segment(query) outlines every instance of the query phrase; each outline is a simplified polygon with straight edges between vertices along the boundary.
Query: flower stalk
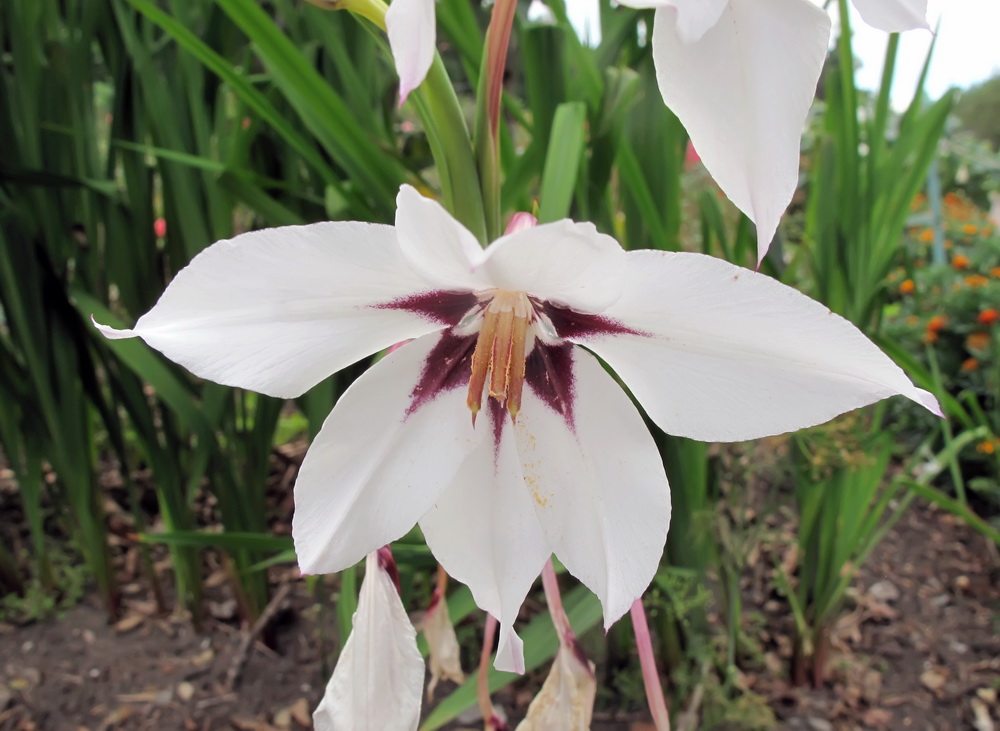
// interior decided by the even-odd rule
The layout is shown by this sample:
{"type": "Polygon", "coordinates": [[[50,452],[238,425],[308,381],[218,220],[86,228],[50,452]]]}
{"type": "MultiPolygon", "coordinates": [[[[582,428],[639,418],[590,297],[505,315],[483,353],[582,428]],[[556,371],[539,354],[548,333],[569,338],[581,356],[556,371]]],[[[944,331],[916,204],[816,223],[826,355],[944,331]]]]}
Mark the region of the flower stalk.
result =
{"type": "Polygon", "coordinates": [[[659,672],[657,667],[645,611],[640,597],[633,602],[630,613],[640,661],[648,705],[657,731],[670,731],[670,724],[669,715],[660,680],[659,672]]]}

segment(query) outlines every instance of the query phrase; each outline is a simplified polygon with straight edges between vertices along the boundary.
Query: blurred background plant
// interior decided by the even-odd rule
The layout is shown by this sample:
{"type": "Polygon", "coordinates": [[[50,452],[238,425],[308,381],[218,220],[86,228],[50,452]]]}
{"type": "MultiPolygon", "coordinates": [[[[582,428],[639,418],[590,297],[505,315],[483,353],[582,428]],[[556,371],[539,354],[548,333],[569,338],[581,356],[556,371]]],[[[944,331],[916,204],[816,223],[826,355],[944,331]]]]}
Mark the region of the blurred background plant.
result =
{"type": "MultiPolygon", "coordinates": [[[[367,365],[357,363],[289,404],[196,380],[137,341],[106,343],[87,319],[124,327],[151,306],[173,274],[210,242],[260,227],[333,219],[390,220],[401,181],[436,192],[435,143],[423,136],[419,103],[396,112],[396,85],[384,40],[362,19],[290,1],[9,0],[0,6],[0,131],[7,142],[0,164],[0,448],[11,477],[4,492],[0,572],[3,621],[28,622],[78,601],[88,580],[101,595],[110,618],[120,616],[122,582],[145,585],[161,611],[184,610],[196,625],[204,614],[206,580],[226,582],[243,624],[253,624],[270,601],[269,568],[295,562],[289,536],[290,488],[304,441],[315,434],[338,396],[367,365]]],[[[902,115],[888,105],[897,41],[889,42],[880,92],[856,89],[850,27],[845,21],[823,79],[803,153],[803,186],[762,269],[822,301],[875,338],[923,386],[937,392],[950,420],[940,424],[902,403],[869,410],[759,449],[752,445],[714,446],[658,435],[673,492],[674,520],[663,564],[646,602],[675,707],[702,720],[701,728],[767,728],[775,721],[743,676],[766,665],[746,600],[747,576],[761,572],[794,620],[795,646],[782,669],[800,683],[824,683],[829,631],[843,611],[852,579],[890,527],[917,498],[933,501],[996,540],[1000,507],[1000,237],[987,211],[1000,171],[970,100],[952,119],[952,94],[930,104],[920,91],[902,115]],[[951,125],[965,125],[965,136],[945,134],[951,125]]],[[[545,21],[518,9],[500,139],[503,215],[539,204],[541,219],[589,219],[628,248],[696,249],[751,267],[756,263],[753,227],[720,194],[702,170],[681,125],[660,100],[646,34],[653,14],[601,3],[599,43],[586,45],[569,23],[564,2],[552,0],[545,21]]],[[[626,709],[641,706],[641,683],[631,629],[621,622],[604,637],[596,598],[577,585],[563,599],[574,628],[599,668],[599,706],[626,709]]],[[[487,11],[462,0],[439,2],[443,57],[470,125],[487,11]]],[[[394,547],[407,606],[426,607],[433,589],[434,562],[417,530],[394,547]]],[[[348,633],[358,585],[354,570],[309,585],[318,603],[336,599],[337,632],[348,633]]],[[[529,608],[523,635],[529,672],[549,661],[558,646],[546,617],[529,608]]],[[[472,597],[463,586],[448,596],[468,667],[476,655],[472,597]]],[[[439,728],[475,702],[474,684],[465,684],[436,704],[424,727],[439,728]]],[[[490,687],[509,685],[515,677],[493,671],[490,687]]]]}

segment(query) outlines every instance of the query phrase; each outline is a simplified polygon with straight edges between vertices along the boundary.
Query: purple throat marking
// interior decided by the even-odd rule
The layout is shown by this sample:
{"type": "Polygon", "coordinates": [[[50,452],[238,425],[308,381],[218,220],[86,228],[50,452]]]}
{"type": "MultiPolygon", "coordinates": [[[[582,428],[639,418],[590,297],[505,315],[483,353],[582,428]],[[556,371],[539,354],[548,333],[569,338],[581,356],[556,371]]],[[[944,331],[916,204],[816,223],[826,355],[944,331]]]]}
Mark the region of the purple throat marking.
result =
{"type": "Polygon", "coordinates": [[[437,290],[417,294],[369,306],[373,309],[392,310],[400,310],[407,311],[420,316],[429,321],[452,327],[458,324],[466,314],[476,306],[478,299],[474,293],[468,292],[453,292],[437,290]]]}
{"type": "Polygon", "coordinates": [[[605,334],[610,335],[630,334],[639,336],[650,337],[649,333],[631,328],[616,320],[599,315],[581,313],[549,303],[542,303],[536,306],[542,313],[548,317],[559,337],[567,339],[583,338],[605,334]]]}

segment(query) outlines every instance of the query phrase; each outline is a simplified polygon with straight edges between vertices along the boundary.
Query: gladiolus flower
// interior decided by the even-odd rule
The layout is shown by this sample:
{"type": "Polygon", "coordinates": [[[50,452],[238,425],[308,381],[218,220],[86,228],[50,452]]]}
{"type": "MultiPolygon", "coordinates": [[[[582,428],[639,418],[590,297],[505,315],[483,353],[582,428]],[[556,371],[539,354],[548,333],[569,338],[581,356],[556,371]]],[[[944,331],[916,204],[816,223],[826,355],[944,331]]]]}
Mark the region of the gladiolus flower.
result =
{"type": "Polygon", "coordinates": [[[443,582],[439,582],[432,596],[430,605],[424,617],[422,628],[426,638],[429,652],[429,665],[431,677],[427,690],[428,701],[432,697],[439,680],[443,677],[461,685],[466,680],[460,664],[460,648],[454,628],[450,618],[447,604],[443,590],[443,582]]]}
{"type": "Polygon", "coordinates": [[[984,325],[991,325],[1000,320],[1000,312],[994,308],[987,308],[979,313],[977,317],[977,322],[984,325]]]}
{"type": "Polygon", "coordinates": [[[366,556],[366,569],[351,633],[347,639],[321,701],[314,714],[314,724],[317,731],[371,731],[375,729],[416,730],[419,723],[424,675],[424,663],[416,644],[416,634],[398,594],[396,571],[389,549],[381,549],[366,556]]]}
{"type": "MultiPolygon", "coordinates": [[[[658,82],[665,103],[682,121],[707,170],[734,204],[756,223],[758,236],[758,260],[763,258],[797,186],[801,136],[829,45],[831,23],[828,15],[809,0],[622,0],[622,4],[637,8],[656,8],[652,39],[658,82]]],[[[424,80],[433,59],[436,34],[434,0],[392,0],[386,18],[389,41],[399,76],[401,99],[424,80]]],[[[927,27],[927,0],[852,0],[864,20],[879,29],[892,32],[927,27]]]]}
{"type": "Polygon", "coordinates": [[[369,368],[340,398],[303,461],[296,483],[293,537],[303,573],[340,571],[420,524],[429,547],[450,575],[469,585],[477,604],[501,622],[497,668],[523,672],[522,648],[512,626],[521,603],[550,553],[599,596],[610,627],[646,589],[659,564],[670,516],[668,487],[659,453],[637,409],[592,353],[612,367],[655,423],[669,433],[707,441],[742,441],[812,425],[898,393],[940,414],[938,404],[856,328],[821,304],[765,276],[702,254],[624,250],[589,224],[562,221],[517,231],[481,250],[473,235],[437,204],[405,185],[399,193],[395,227],[344,221],[251,232],[207,248],[176,276],[157,304],[128,331],[99,326],[109,338],[138,337],[203,378],[292,399],[346,365],[404,339],[414,340],[369,368]]]}

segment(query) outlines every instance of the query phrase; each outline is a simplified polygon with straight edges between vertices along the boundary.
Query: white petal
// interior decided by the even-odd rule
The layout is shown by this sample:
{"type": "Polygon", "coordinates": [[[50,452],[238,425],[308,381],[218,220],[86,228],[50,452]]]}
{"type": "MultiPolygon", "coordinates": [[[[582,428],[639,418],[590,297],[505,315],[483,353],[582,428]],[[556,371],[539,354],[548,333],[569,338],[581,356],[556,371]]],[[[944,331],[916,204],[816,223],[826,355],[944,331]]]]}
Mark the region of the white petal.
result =
{"type": "Polygon", "coordinates": [[[679,16],[669,9],[656,10],[652,49],[663,100],[681,120],[705,166],[729,198],[757,224],[759,257],[763,257],[777,228],[778,221],[790,201],[798,181],[800,139],[825,56],[830,33],[830,18],[807,0],[730,0],[716,24],[695,43],[685,43],[678,28],[679,16]]]}
{"type": "Polygon", "coordinates": [[[588,661],[586,665],[581,662],[581,656],[569,645],[561,642],[555,659],[541,689],[529,706],[526,717],[517,727],[516,731],[549,731],[553,729],[564,729],[568,731],[587,731],[590,727],[597,687],[594,672],[594,664],[588,661]]]}
{"type": "Polygon", "coordinates": [[[404,102],[411,91],[419,86],[427,75],[434,58],[436,37],[435,7],[434,0],[393,0],[386,13],[385,20],[390,47],[400,81],[400,106],[404,102]]]}
{"type": "Polygon", "coordinates": [[[697,41],[712,27],[717,23],[722,12],[729,0],[621,0],[621,4],[627,6],[635,8],[671,8],[676,14],[676,26],[678,35],[684,43],[692,43],[697,41]]]}
{"type": "Polygon", "coordinates": [[[940,415],[935,397],[912,384],[902,370],[851,323],[805,295],[766,276],[701,254],[637,251],[629,254],[630,265],[624,295],[605,315],[649,335],[587,336],[579,340],[610,364],[653,419],[665,432],[706,441],[737,441],[790,431],[827,421],[837,415],[899,393],[940,415]]]}
{"type": "Polygon", "coordinates": [[[498,239],[487,250],[480,272],[487,272],[489,280],[498,288],[526,292],[544,300],[556,302],[584,312],[599,312],[616,300],[621,292],[620,280],[625,268],[625,254],[618,242],[609,236],[599,233],[592,224],[563,221],[539,225],[498,239]]]}
{"type": "Polygon", "coordinates": [[[104,334],[113,338],[137,336],[202,378],[285,398],[296,397],[332,373],[369,354],[394,343],[441,329],[445,325],[401,309],[370,307],[433,289],[415,273],[401,256],[392,227],[360,223],[332,222],[257,231],[216,243],[198,254],[172,281],[154,307],[139,319],[133,330],[118,331],[98,325],[104,334]]]}
{"type": "Polygon", "coordinates": [[[898,32],[920,28],[929,29],[927,18],[927,0],[853,0],[853,4],[860,14],[863,20],[870,25],[888,32],[898,32]]]}
{"type": "Polygon", "coordinates": [[[458,222],[437,202],[423,196],[410,186],[403,184],[397,197],[396,228],[401,251],[413,268],[441,288],[459,291],[468,291],[488,288],[492,286],[483,273],[474,271],[483,260],[484,252],[471,232],[458,222]]]}
{"type": "Polygon", "coordinates": [[[411,529],[451,482],[467,454],[482,440],[482,432],[473,430],[463,388],[443,392],[408,415],[412,394],[429,353],[440,337],[432,335],[403,346],[366,371],[340,398],[305,457],[294,487],[293,535],[300,568],[305,573],[327,573],[341,570],[359,561],[365,554],[402,536],[411,529]]]}
{"type": "Polygon", "coordinates": [[[515,430],[519,453],[535,511],[551,547],[568,570],[601,598],[607,628],[611,626],[646,589],[658,566],[667,535],[670,515],[669,489],[659,453],[646,425],[626,394],[593,357],[581,348],[573,348],[571,384],[573,409],[572,431],[563,416],[548,406],[528,385],[525,391],[515,430]]]}
{"type": "Polygon", "coordinates": [[[431,676],[427,691],[430,700],[441,676],[458,684],[462,684],[465,679],[460,660],[460,648],[454,627],[451,621],[446,598],[435,593],[436,601],[426,612],[422,628],[428,645],[429,665],[431,676]]]}
{"type": "Polygon", "coordinates": [[[371,552],[366,561],[366,573],[361,587],[358,606],[353,618],[353,628],[344,646],[321,701],[314,714],[314,724],[317,731],[404,731],[418,729],[424,674],[424,663],[417,646],[415,631],[407,616],[392,578],[379,564],[377,554],[371,552]]]}
{"type": "Polygon", "coordinates": [[[420,522],[426,540],[435,556],[451,576],[468,585],[478,606],[498,619],[501,632],[495,665],[496,669],[524,673],[523,646],[512,627],[520,606],[551,552],[546,542],[526,489],[507,416],[499,445],[495,448],[491,408],[480,413],[477,429],[489,434],[468,457],[449,488],[420,522]]]}

